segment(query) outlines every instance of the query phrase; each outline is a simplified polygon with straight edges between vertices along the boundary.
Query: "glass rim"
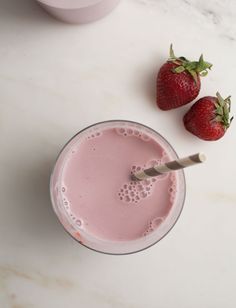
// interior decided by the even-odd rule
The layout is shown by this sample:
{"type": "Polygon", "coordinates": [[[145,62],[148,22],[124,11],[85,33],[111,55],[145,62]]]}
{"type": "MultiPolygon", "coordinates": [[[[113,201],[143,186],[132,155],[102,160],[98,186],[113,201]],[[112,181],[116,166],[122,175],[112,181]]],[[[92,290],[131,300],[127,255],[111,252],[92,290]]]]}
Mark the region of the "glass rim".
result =
{"type": "Polygon", "coordinates": [[[102,2],[107,1],[105,0],[73,0],[74,4],[68,6],[68,3],[63,4],[59,1],[58,0],[56,4],[55,2],[57,1],[53,0],[36,0],[40,3],[45,5],[56,9],[67,10],[77,10],[89,8],[93,7],[102,2]]]}
{"type": "MultiPolygon", "coordinates": [[[[177,170],[182,173],[183,181],[183,198],[180,210],[174,222],[165,234],[164,234],[153,243],[143,248],[128,252],[121,253],[107,252],[90,247],[85,244],[74,237],[66,228],[60,220],[57,214],[54,209],[54,206],[52,206],[54,212],[56,217],[60,224],[63,228],[66,233],[70,235],[71,238],[81,245],[95,252],[101,253],[101,254],[117,256],[124,255],[129,255],[144,251],[149,248],[155,245],[167,235],[173,228],[176,224],[180,217],[182,213],[186,198],[186,179],[184,169],[177,170]]],[[[98,125],[109,123],[121,122],[125,123],[129,123],[139,125],[151,131],[163,139],[175,154],[177,158],[179,158],[178,154],[168,140],[164,137],[158,132],[154,129],[146,125],[139,122],[130,120],[125,120],[114,119],[110,120],[106,120],[97,122],[93,124],[87,126],[76,133],[66,142],[59,152],[56,158],[51,171],[49,183],[50,199],[52,205],[54,205],[54,201],[53,201],[51,185],[52,183],[52,179],[57,162],[65,148],[69,145],[72,140],[85,131],[98,125]]]]}

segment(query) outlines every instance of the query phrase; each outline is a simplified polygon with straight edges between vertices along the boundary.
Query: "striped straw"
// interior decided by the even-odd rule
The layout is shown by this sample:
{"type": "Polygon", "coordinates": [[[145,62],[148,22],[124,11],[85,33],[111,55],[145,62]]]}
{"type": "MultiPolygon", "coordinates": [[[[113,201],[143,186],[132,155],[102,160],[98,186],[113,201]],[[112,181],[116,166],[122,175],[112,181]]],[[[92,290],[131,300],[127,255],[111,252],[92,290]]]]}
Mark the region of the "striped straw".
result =
{"type": "Polygon", "coordinates": [[[162,165],[157,165],[153,167],[139,172],[131,175],[131,179],[134,181],[141,181],[151,177],[153,177],[164,174],[165,173],[178,170],[204,162],[206,160],[206,156],[202,153],[197,153],[199,154],[192,155],[185,158],[179,159],[166,163],[162,165]]]}

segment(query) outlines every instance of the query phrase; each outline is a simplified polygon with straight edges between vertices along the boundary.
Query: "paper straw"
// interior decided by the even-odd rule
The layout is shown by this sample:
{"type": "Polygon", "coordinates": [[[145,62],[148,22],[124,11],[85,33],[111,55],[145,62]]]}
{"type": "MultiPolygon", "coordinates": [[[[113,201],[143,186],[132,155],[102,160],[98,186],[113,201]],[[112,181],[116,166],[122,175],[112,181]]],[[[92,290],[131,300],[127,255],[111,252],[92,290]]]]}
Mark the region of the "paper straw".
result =
{"type": "Polygon", "coordinates": [[[139,172],[131,175],[131,179],[134,181],[140,181],[153,177],[161,175],[165,173],[175,171],[181,169],[201,163],[205,161],[206,160],[206,156],[202,153],[198,153],[181,159],[179,159],[160,165],[152,166],[154,167],[139,172]]]}

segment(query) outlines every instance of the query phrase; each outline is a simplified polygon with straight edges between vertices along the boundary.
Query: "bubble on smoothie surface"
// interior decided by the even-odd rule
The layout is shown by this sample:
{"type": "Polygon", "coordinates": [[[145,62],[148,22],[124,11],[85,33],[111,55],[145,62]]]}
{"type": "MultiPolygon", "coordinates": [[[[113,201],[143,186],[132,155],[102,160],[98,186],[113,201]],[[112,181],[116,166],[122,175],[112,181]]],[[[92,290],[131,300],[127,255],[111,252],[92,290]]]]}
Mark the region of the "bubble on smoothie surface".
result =
{"type": "Polygon", "coordinates": [[[148,135],[144,134],[142,134],[141,137],[142,140],[147,142],[148,140],[149,142],[150,138],[148,135]]]}
{"type": "Polygon", "coordinates": [[[102,131],[93,130],[89,132],[88,133],[86,139],[89,140],[97,138],[101,136],[102,136],[102,131]]]}
{"type": "Polygon", "coordinates": [[[125,129],[123,128],[116,128],[115,130],[117,134],[122,136],[125,132],[125,129]]]}
{"type": "Polygon", "coordinates": [[[151,222],[149,222],[147,227],[144,233],[143,232],[143,236],[146,236],[153,232],[154,230],[152,226],[151,222]]]}
{"type": "Polygon", "coordinates": [[[153,229],[157,229],[164,220],[164,217],[158,217],[154,218],[151,222],[151,225],[153,229]]]}
{"type": "Polygon", "coordinates": [[[162,158],[167,157],[168,157],[167,153],[164,149],[162,152],[162,158]]]}
{"type": "Polygon", "coordinates": [[[127,134],[128,136],[132,136],[134,132],[133,129],[129,128],[127,130],[127,134]]]}
{"type": "Polygon", "coordinates": [[[171,186],[168,190],[170,194],[173,193],[173,187],[171,186]]]}
{"type": "Polygon", "coordinates": [[[139,138],[144,141],[147,142],[151,140],[151,138],[146,134],[134,128],[128,127],[118,127],[120,128],[116,128],[115,130],[118,135],[126,137],[135,136],[133,137],[139,138]]]}
{"type": "Polygon", "coordinates": [[[84,229],[84,226],[85,224],[83,220],[77,217],[76,217],[71,211],[69,215],[72,222],[72,225],[77,229],[84,229]]]}
{"type": "MultiPolygon", "coordinates": [[[[135,181],[131,181],[123,184],[119,191],[118,192],[118,196],[120,200],[126,203],[133,204],[137,204],[142,200],[148,198],[151,194],[154,187],[153,186],[153,182],[149,179],[139,182],[135,181]]],[[[135,173],[144,170],[146,165],[144,166],[139,166],[133,165],[131,168],[131,173],[135,173]]]]}
{"type": "Polygon", "coordinates": [[[81,219],[78,219],[78,217],[74,215],[72,211],[71,210],[71,206],[70,199],[69,201],[66,195],[67,191],[66,185],[65,187],[64,183],[61,187],[61,193],[60,200],[62,208],[64,209],[67,214],[67,216],[69,220],[73,227],[75,224],[78,227],[82,227],[83,223],[81,219]]]}
{"type": "Polygon", "coordinates": [[[83,226],[83,222],[80,218],[79,220],[77,217],[75,222],[77,226],[81,228],[83,226]]]}
{"type": "Polygon", "coordinates": [[[64,186],[61,187],[61,192],[64,193],[66,192],[66,187],[64,186]]]}
{"type": "Polygon", "coordinates": [[[141,196],[142,198],[146,198],[148,196],[146,192],[141,192],[141,196]]]}
{"type": "Polygon", "coordinates": [[[148,179],[147,179],[143,181],[144,185],[147,186],[151,184],[151,181],[148,179]]]}
{"type": "Polygon", "coordinates": [[[64,208],[69,215],[70,213],[70,204],[67,198],[64,196],[62,200],[62,203],[64,208]]]}
{"type": "Polygon", "coordinates": [[[170,198],[172,202],[173,202],[176,196],[177,192],[177,188],[175,180],[173,183],[171,180],[171,186],[170,186],[168,191],[170,195],[171,198],[170,198]]]}
{"type": "MultiPolygon", "coordinates": [[[[119,190],[118,193],[119,198],[124,202],[130,204],[138,204],[143,200],[151,196],[153,191],[156,185],[158,185],[158,181],[162,181],[168,177],[170,177],[171,184],[169,188],[168,192],[171,196],[172,204],[175,197],[176,191],[176,176],[172,174],[173,172],[169,173],[165,173],[156,177],[148,178],[142,181],[132,181],[124,183],[119,190]]],[[[142,171],[146,169],[154,166],[163,164],[162,156],[161,158],[154,158],[149,161],[143,166],[137,165],[131,165],[131,175],[142,171]]],[[[122,134],[127,133],[127,130],[124,128],[119,128],[117,133],[122,134]]],[[[135,129],[134,132],[135,134],[135,129]]]]}
{"type": "Polygon", "coordinates": [[[144,233],[143,232],[143,236],[147,236],[148,235],[154,231],[160,226],[163,221],[164,221],[165,217],[157,217],[155,218],[149,222],[147,227],[144,233]]]}
{"type": "Polygon", "coordinates": [[[177,179],[176,174],[175,172],[171,172],[170,175],[171,187],[170,185],[169,191],[172,195],[174,198],[177,192],[177,179]]]}
{"type": "Polygon", "coordinates": [[[143,234],[143,236],[147,236],[149,234],[154,231],[150,226],[143,234]]]}
{"type": "Polygon", "coordinates": [[[127,195],[126,194],[125,199],[126,202],[130,202],[131,200],[129,196],[127,195]]]}
{"type": "Polygon", "coordinates": [[[142,184],[138,184],[137,186],[137,190],[141,192],[143,189],[144,191],[144,186],[142,184]]]}
{"type": "Polygon", "coordinates": [[[74,215],[72,211],[71,212],[70,204],[68,200],[64,201],[64,207],[69,216],[71,224],[76,227],[80,229],[82,229],[84,225],[84,224],[83,220],[74,215]]]}

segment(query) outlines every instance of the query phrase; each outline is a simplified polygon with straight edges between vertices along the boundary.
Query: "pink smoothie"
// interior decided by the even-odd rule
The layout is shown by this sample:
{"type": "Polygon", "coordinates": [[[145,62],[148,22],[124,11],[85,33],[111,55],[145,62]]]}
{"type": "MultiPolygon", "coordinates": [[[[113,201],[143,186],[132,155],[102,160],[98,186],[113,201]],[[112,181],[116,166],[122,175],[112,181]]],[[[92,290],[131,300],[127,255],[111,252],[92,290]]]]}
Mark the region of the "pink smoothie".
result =
{"type": "MultiPolygon", "coordinates": [[[[172,160],[159,136],[148,130],[133,124],[115,122],[110,124],[96,127],[76,136],[67,146],[61,155],[54,172],[53,180],[56,186],[56,201],[65,212],[70,224],[74,226],[73,236],[78,235],[78,239],[83,242],[83,235],[89,235],[90,239],[112,243],[145,240],[164,224],[173,206],[178,198],[177,193],[179,183],[177,173],[173,172],[165,175],[139,182],[130,181],[130,173],[172,160]]],[[[60,220],[64,221],[62,215],[60,220]]]]}
{"type": "Polygon", "coordinates": [[[121,0],[37,0],[48,12],[57,18],[65,22],[70,23],[85,23],[94,21],[103,17],[112,11],[119,2],[121,0]]]}

